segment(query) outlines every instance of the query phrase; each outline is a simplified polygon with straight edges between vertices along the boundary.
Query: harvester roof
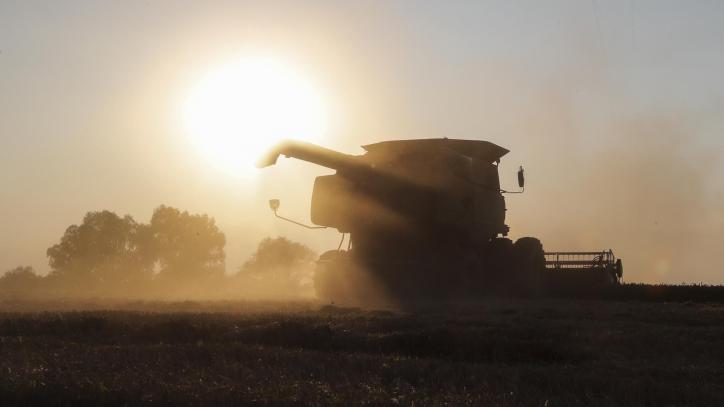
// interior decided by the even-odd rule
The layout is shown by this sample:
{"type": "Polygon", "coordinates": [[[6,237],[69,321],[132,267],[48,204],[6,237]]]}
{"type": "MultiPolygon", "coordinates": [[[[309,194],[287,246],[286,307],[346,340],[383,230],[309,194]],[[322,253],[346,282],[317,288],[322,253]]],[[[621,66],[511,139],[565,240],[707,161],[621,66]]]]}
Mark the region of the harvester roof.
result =
{"type": "Polygon", "coordinates": [[[368,152],[374,154],[398,154],[415,151],[434,151],[449,148],[460,154],[473,158],[491,162],[498,161],[501,157],[509,152],[509,150],[487,141],[477,140],[452,139],[444,138],[437,138],[435,139],[416,139],[387,141],[361,146],[368,152]]]}

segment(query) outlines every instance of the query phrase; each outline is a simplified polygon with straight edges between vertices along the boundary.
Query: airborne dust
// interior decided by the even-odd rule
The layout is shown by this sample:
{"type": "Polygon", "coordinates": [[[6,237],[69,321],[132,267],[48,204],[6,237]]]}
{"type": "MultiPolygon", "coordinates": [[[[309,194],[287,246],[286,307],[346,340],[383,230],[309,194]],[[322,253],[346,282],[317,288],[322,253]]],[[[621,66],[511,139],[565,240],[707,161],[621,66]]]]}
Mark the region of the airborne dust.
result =
{"type": "MultiPolygon", "coordinates": [[[[520,157],[527,170],[527,194],[508,198],[508,218],[514,236],[532,235],[541,238],[546,250],[552,251],[613,249],[616,255],[624,259],[624,281],[652,283],[694,283],[723,284],[720,271],[724,263],[719,254],[720,242],[724,241],[724,181],[715,175],[723,170],[719,141],[703,141],[707,127],[700,125],[712,119],[711,115],[679,109],[672,111],[645,110],[639,113],[625,112],[625,104],[615,95],[603,96],[610,102],[601,104],[591,117],[591,106],[581,107],[581,96],[574,91],[582,86],[574,80],[553,90],[547,89],[535,94],[526,104],[529,109],[518,112],[518,121],[510,126],[522,137],[516,137],[509,156],[520,157]]],[[[514,164],[502,163],[501,178],[511,186],[514,164]]],[[[586,89],[607,92],[604,82],[587,78],[586,89]]]]}

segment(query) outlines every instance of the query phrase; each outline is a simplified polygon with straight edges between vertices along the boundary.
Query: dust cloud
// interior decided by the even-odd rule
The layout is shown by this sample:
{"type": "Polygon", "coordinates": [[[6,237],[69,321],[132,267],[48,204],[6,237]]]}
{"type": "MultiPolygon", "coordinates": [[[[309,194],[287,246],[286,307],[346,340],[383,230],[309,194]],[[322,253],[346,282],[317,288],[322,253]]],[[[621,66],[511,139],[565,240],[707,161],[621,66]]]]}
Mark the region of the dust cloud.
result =
{"type": "Polygon", "coordinates": [[[724,284],[724,277],[719,271],[724,265],[719,255],[720,242],[724,241],[724,185],[716,173],[721,171],[721,157],[716,152],[716,146],[700,142],[698,122],[706,119],[685,111],[620,115],[601,114],[600,122],[592,125],[575,112],[575,97],[568,98],[558,91],[552,108],[541,103],[542,112],[531,116],[546,119],[529,122],[530,131],[543,136],[538,140],[516,147],[531,150],[526,159],[529,179],[527,193],[520,197],[508,197],[508,218],[515,236],[530,235],[541,238],[546,250],[552,251],[613,249],[616,255],[624,260],[624,280],[632,282],[724,284]]]}

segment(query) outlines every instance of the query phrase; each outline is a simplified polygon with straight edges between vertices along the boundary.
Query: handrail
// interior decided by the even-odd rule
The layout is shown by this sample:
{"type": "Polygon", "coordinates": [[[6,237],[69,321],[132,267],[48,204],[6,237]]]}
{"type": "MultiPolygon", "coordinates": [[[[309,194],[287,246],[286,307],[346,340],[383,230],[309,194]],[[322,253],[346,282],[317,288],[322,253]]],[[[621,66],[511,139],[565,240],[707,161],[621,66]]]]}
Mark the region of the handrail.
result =
{"type": "Polygon", "coordinates": [[[294,224],[310,229],[325,229],[328,227],[324,226],[312,226],[301,223],[285,217],[278,215],[277,211],[275,209],[273,212],[276,217],[294,224]]]}

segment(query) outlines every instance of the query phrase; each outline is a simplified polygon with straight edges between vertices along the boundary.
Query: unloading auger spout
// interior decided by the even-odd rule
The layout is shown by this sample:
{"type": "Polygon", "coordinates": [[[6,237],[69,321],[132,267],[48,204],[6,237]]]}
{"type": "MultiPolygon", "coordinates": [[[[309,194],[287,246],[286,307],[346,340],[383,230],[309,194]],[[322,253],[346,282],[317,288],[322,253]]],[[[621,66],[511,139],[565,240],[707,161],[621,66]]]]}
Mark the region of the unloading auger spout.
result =
{"type": "Polygon", "coordinates": [[[355,156],[342,153],[310,143],[306,142],[291,140],[284,140],[274,147],[257,162],[257,167],[262,168],[276,164],[280,155],[306,161],[325,167],[337,170],[357,167],[359,164],[355,156]]]}

